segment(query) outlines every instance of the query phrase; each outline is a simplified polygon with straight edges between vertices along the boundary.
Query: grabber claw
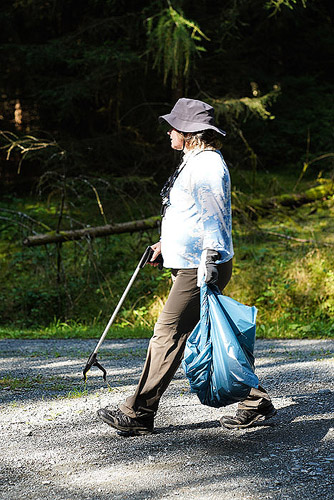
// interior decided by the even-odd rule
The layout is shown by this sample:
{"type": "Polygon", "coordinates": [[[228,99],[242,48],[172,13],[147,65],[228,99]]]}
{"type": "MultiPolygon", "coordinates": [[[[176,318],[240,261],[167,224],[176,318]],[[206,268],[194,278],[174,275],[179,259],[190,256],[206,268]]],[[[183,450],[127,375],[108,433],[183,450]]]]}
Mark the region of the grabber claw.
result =
{"type": "Polygon", "coordinates": [[[150,261],[152,257],[154,252],[152,248],[148,246],[145,251],[141,258],[124,292],[103,333],[94,351],[89,357],[85,367],[83,371],[83,375],[84,381],[86,384],[87,377],[87,373],[93,365],[97,367],[103,372],[103,378],[106,382],[106,370],[102,366],[97,360],[97,353],[103,342],[123,302],[137,275],[142,268],[150,261]]]}
{"type": "Polygon", "coordinates": [[[103,378],[106,383],[106,375],[107,375],[106,371],[102,365],[97,361],[97,353],[95,352],[93,352],[89,357],[85,367],[83,371],[83,376],[85,384],[87,380],[87,373],[93,365],[99,368],[103,373],[103,378]]]}

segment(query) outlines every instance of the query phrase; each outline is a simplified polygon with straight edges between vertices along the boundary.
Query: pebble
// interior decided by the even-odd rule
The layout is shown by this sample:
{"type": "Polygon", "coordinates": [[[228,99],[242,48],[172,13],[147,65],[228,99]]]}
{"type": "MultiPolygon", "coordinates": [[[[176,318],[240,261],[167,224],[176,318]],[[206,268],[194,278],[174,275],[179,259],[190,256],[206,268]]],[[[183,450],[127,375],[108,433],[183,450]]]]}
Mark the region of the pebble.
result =
{"type": "Polygon", "coordinates": [[[318,393],[319,394],[328,395],[332,394],[332,391],[329,389],[321,389],[317,391],[318,393]]]}
{"type": "MultiPolygon", "coordinates": [[[[307,353],[322,349],[328,350],[333,343],[314,340],[299,341],[280,340],[256,342],[259,353],[258,373],[279,411],[278,416],[261,426],[232,432],[219,426],[217,422],[221,415],[234,414],[236,406],[218,409],[201,406],[195,395],[183,394],[186,383],[181,369],[164,395],[156,420],[157,433],[148,436],[120,437],[113,429],[99,421],[96,415],[96,408],[117,404],[133,390],[140,374],[144,359],[129,357],[105,360],[109,381],[117,386],[117,392],[101,387],[99,377],[92,374],[87,383],[88,396],[73,399],[65,398],[70,389],[58,395],[52,395],[49,384],[46,398],[42,384],[33,391],[28,391],[17,397],[19,404],[13,405],[13,392],[4,390],[1,394],[5,401],[0,414],[0,423],[2,430],[2,449],[6,450],[1,459],[1,481],[15,483],[15,488],[6,489],[6,500],[17,500],[17,491],[24,498],[59,500],[139,500],[174,497],[180,500],[220,500],[223,496],[235,500],[321,500],[333,498],[328,470],[334,461],[330,447],[332,442],[328,435],[328,422],[333,410],[327,397],[320,398],[329,392],[318,392],[322,405],[317,405],[313,394],[330,385],[333,375],[333,366],[326,360],[309,360],[307,353]],[[286,350],[306,353],[302,361],[285,364],[274,355],[286,350]],[[61,412],[61,417],[48,421],[43,417],[54,417],[61,412]],[[26,435],[34,435],[32,439],[21,439],[26,435]],[[16,427],[11,424],[12,417],[16,427]]],[[[49,352],[49,359],[12,356],[10,370],[23,376],[41,371],[43,363],[48,366],[48,377],[55,376],[74,386],[81,378],[82,365],[86,363],[86,353],[81,364],[77,352],[91,352],[96,342],[78,340],[28,341],[34,352],[49,352]],[[61,355],[53,365],[51,353],[56,348],[61,355]]],[[[124,341],[106,340],[106,349],[120,351],[147,347],[147,339],[124,341]]],[[[17,346],[25,352],[25,341],[0,341],[0,348],[13,349],[17,346]]]]}

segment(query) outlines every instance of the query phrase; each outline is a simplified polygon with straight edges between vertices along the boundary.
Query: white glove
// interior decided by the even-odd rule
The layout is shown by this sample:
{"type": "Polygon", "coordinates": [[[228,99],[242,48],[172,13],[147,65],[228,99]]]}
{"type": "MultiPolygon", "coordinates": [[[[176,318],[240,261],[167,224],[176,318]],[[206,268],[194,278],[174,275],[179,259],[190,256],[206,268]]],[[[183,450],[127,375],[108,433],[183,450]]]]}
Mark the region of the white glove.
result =
{"type": "Polygon", "coordinates": [[[202,252],[197,274],[197,286],[199,287],[206,283],[210,285],[218,285],[218,271],[217,264],[214,263],[219,259],[220,255],[216,250],[208,249],[204,249],[202,252]]]}

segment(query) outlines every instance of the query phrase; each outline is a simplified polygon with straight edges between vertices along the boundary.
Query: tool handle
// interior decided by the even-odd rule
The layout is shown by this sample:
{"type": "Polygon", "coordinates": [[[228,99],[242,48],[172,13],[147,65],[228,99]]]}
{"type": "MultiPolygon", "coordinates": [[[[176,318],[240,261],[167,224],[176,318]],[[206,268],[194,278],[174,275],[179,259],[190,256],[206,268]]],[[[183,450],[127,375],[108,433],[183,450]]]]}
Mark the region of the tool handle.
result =
{"type": "Polygon", "coordinates": [[[130,280],[121,298],[105,329],[94,351],[94,355],[97,353],[105,338],[112,324],[122,305],[127,295],[127,294],[136,278],[139,272],[151,258],[154,252],[150,245],[145,251],[130,280]]]}
{"type": "Polygon", "coordinates": [[[157,266],[159,270],[162,270],[163,268],[163,259],[162,254],[159,254],[154,261],[151,261],[151,264],[157,263],[159,265],[157,266]]]}
{"type": "Polygon", "coordinates": [[[151,264],[156,263],[158,264],[158,269],[161,270],[163,269],[163,259],[162,254],[160,254],[153,260],[155,261],[151,261],[151,259],[154,253],[154,250],[149,246],[144,253],[140,262],[139,265],[140,268],[144,267],[149,261],[151,264]]]}
{"type": "Polygon", "coordinates": [[[148,246],[145,251],[138,265],[138,266],[140,269],[144,267],[146,264],[146,263],[150,261],[153,255],[154,251],[151,246],[148,246]]]}

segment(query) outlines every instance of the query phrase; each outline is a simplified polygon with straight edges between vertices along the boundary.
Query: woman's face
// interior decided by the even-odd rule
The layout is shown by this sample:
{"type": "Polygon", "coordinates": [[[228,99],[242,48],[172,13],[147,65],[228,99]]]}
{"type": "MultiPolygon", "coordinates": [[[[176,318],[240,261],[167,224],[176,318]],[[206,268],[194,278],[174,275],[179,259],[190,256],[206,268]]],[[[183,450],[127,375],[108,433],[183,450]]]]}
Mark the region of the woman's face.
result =
{"type": "Polygon", "coordinates": [[[176,150],[183,150],[184,146],[184,136],[179,132],[173,128],[168,131],[168,132],[171,142],[171,147],[176,150]]]}

